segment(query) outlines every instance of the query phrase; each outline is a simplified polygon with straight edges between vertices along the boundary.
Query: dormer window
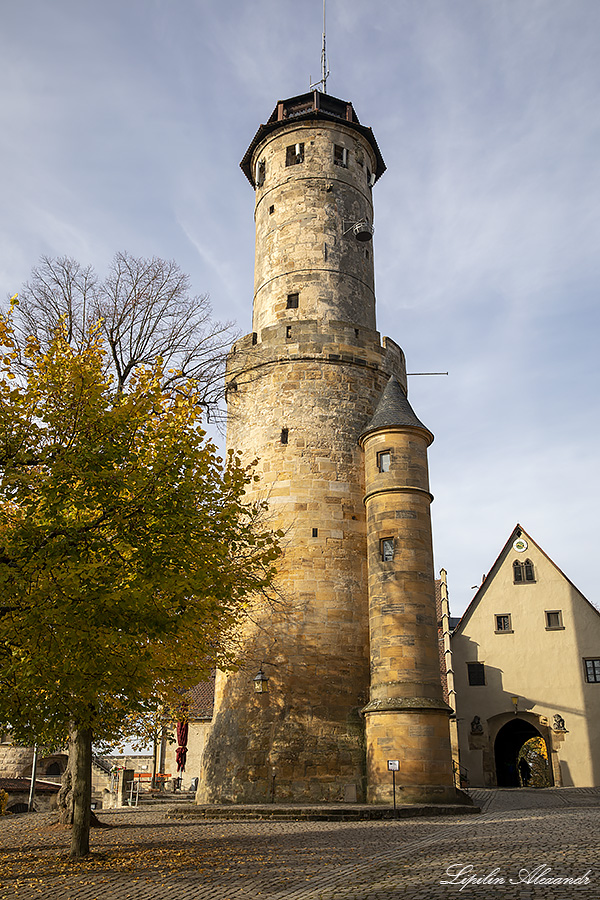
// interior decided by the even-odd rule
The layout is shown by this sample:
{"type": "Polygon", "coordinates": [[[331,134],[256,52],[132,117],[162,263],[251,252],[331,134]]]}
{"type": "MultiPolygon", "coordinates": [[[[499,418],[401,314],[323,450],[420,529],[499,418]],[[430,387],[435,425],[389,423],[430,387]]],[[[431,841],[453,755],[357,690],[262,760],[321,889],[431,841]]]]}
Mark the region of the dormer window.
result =
{"type": "Polygon", "coordinates": [[[304,143],[296,143],[298,144],[291,145],[286,148],[286,167],[303,163],[304,161],[304,143]]]}

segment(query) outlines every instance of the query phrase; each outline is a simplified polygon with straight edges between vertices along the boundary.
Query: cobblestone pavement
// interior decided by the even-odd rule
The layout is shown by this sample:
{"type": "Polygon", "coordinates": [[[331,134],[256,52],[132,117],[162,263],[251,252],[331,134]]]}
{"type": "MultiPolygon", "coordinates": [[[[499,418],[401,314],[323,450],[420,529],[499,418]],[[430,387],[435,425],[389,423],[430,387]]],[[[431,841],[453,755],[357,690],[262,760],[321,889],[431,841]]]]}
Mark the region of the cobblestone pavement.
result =
{"type": "Polygon", "coordinates": [[[473,790],[474,801],[482,807],[482,815],[359,822],[259,821],[168,819],[162,807],[101,812],[100,819],[111,827],[92,830],[92,858],[72,865],[66,858],[70,831],[54,824],[52,814],[21,815],[0,819],[0,900],[59,900],[238,900],[363,900],[493,898],[500,900],[572,900],[579,897],[600,900],[600,790],[551,789],[543,790],[473,790]],[[547,884],[552,877],[579,879],[579,884],[547,884]],[[487,877],[487,883],[465,883],[465,879],[487,877]]]}

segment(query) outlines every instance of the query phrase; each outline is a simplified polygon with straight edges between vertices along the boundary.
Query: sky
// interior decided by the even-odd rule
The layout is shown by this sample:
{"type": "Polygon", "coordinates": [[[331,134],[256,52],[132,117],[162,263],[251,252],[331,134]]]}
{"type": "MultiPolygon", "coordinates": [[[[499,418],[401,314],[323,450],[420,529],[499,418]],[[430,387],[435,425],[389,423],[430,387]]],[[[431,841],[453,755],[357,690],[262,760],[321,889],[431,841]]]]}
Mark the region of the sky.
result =
{"type": "MultiPolygon", "coordinates": [[[[361,122],[373,128],[388,169],[374,189],[376,287],[379,331],[402,344],[410,372],[449,372],[448,376],[410,377],[408,395],[418,417],[437,435],[430,453],[435,566],[447,568],[452,614],[461,614],[518,521],[592,602],[599,604],[597,582],[600,416],[598,365],[600,258],[600,2],[591,0],[327,0],[328,92],[352,103],[361,122]]],[[[0,294],[7,297],[18,291],[41,256],[70,256],[104,273],[115,251],[174,259],[190,275],[195,293],[209,292],[217,317],[235,321],[241,333],[250,332],[254,257],[253,191],[238,166],[247,146],[278,100],[305,92],[320,75],[322,0],[22,0],[3,3],[0,36],[0,168],[0,294]]]]}

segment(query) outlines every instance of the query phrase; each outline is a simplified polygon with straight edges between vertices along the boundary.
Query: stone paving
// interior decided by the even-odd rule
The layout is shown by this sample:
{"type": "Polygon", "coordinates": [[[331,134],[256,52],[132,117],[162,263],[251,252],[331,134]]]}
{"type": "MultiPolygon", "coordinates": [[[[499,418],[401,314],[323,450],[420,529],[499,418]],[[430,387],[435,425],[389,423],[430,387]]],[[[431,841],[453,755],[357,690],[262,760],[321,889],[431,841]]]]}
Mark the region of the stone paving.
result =
{"type": "Polygon", "coordinates": [[[110,827],[92,830],[92,856],[74,865],[66,858],[70,831],[54,824],[50,813],[0,818],[0,900],[59,900],[237,900],[363,900],[493,898],[500,900],[572,900],[579,897],[600,900],[600,789],[506,790],[473,790],[473,798],[482,809],[481,815],[358,822],[169,820],[163,807],[106,811],[99,818],[110,827]],[[553,878],[580,880],[577,884],[546,883],[553,878]]]}

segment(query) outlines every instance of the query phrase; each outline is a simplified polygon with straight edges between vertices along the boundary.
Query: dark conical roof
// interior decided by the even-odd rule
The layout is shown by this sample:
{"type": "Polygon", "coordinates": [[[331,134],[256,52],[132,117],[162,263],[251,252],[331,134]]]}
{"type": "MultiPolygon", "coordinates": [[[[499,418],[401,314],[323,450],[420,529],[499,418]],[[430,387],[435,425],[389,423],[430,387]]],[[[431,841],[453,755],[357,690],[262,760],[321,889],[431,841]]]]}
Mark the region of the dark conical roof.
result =
{"type": "Polygon", "coordinates": [[[416,416],[396,376],[391,376],[382,394],[377,407],[373,416],[361,434],[360,439],[364,439],[369,433],[380,429],[409,427],[421,429],[433,440],[433,435],[416,416]]]}

